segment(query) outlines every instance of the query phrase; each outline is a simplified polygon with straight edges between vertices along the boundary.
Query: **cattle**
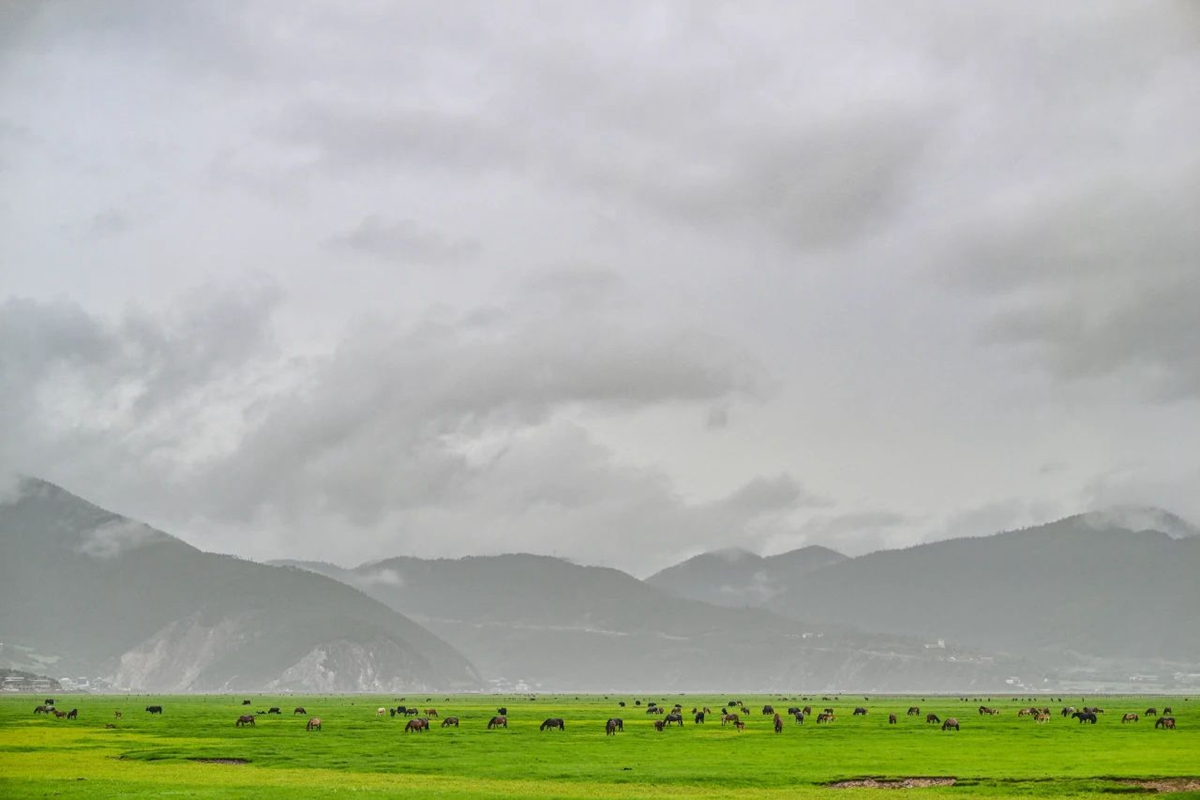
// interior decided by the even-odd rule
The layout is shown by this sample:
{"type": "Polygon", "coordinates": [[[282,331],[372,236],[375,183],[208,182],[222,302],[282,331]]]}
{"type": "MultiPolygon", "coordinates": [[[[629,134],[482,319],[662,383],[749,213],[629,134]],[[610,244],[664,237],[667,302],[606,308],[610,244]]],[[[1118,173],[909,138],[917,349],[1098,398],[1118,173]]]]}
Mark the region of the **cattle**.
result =
{"type": "Polygon", "coordinates": [[[897,715],[891,712],[888,717],[888,724],[897,724],[897,715]]]}
{"type": "Polygon", "coordinates": [[[1097,720],[1097,715],[1093,712],[1084,711],[1080,712],[1075,712],[1072,716],[1078,719],[1080,724],[1087,723],[1096,724],[1097,720]]]}
{"type": "Polygon", "coordinates": [[[163,707],[160,705],[152,705],[147,707],[146,707],[145,711],[151,714],[157,714],[161,715],[163,712],[163,707]]]}
{"type": "Polygon", "coordinates": [[[868,709],[861,707],[856,707],[853,712],[851,716],[864,716],[868,714],[868,709]]]}
{"type": "Polygon", "coordinates": [[[305,707],[295,707],[293,714],[296,715],[306,715],[307,713],[305,707]]]}
{"type": "Polygon", "coordinates": [[[429,723],[428,719],[419,717],[408,721],[405,727],[405,732],[423,732],[429,730],[429,723]]]}
{"type": "Polygon", "coordinates": [[[936,724],[941,722],[940,718],[935,714],[929,713],[931,714],[927,714],[925,720],[927,724],[936,724]]]}
{"type": "Polygon", "coordinates": [[[959,721],[955,718],[951,717],[946,719],[940,729],[944,731],[952,729],[956,731],[960,730],[959,721]]]}
{"type": "Polygon", "coordinates": [[[78,709],[73,708],[67,713],[66,718],[69,719],[78,719],[78,709]]]}
{"type": "Polygon", "coordinates": [[[235,722],[235,727],[242,727],[247,725],[252,726],[256,725],[255,716],[251,715],[240,715],[235,722]]]}
{"type": "Polygon", "coordinates": [[[273,714],[277,715],[281,714],[281,709],[278,707],[270,707],[267,712],[269,714],[273,714]]]}
{"type": "Polygon", "coordinates": [[[778,734],[782,733],[783,729],[783,724],[781,716],[779,714],[775,714],[773,720],[775,733],[778,734]]]}
{"type": "Polygon", "coordinates": [[[908,708],[906,715],[909,716],[920,716],[920,708],[916,706],[908,708]]]}
{"type": "Polygon", "coordinates": [[[490,719],[487,725],[488,729],[503,727],[507,730],[507,717],[503,715],[495,716],[490,719]]]}
{"type": "Polygon", "coordinates": [[[702,712],[696,712],[694,716],[694,724],[701,724],[705,723],[705,719],[706,717],[705,712],[701,711],[702,712]]]}
{"type": "Polygon", "coordinates": [[[449,716],[442,721],[441,727],[453,727],[458,728],[460,723],[459,717],[453,716],[449,716]]]}
{"type": "Polygon", "coordinates": [[[540,726],[540,731],[552,730],[557,729],[565,732],[565,721],[561,718],[547,718],[540,726]]]}
{"type": "Polygon", "coordinates": [[[1134,722],[1135,723],[1139,721],[1139,716],[1135,713],[1127,713],[1123,715],[1121,720],[1122,724],[1130,722],[1134,722]]]}
{"type": "Polygon", "coordinates": [[[1169,729],[1172,730],[1176,729],[1176,722],[1174,717],[1170,716],[1160,716],[1155,723],[1155,728],[1169,729]]]}

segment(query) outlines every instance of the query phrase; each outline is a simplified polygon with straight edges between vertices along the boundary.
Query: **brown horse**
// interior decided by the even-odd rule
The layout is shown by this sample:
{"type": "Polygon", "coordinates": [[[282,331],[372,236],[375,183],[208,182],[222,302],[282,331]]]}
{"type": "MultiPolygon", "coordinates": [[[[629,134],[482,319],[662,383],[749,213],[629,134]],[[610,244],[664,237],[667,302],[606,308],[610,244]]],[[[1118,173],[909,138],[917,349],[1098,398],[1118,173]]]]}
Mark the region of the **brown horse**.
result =
{"type": "Polygon", "coordinates": [[[669,714],[664,717],[664,724],[669,725],[673,723],[683,727],[684,721],[681,713],[674,713],[669,714]]]}
{"type": "Polygon", "coordinates": [[[1047,712],[1038,712],[1034,718],[1037,723],[1044,723],[1049,721],[1051,717],[1051,714],[1047,712]]]}
{"type": "Polygon", "coordinates": [[[444,719],[441,726],[444,728],[447,727],[451,727],[459,728],[459,717],[451,716],[444,719]]]}
{"type": "Polygon", "coordinates": [[[783,729],[783,724],[781,716],[777,712],[774,716],[774,730],[776,734],[782,733],[783,729]]]}
{"type": "Polygon", "coordinates": [[[811,716],[812,712],[811,706],[806,705],[802,710],[802,712],[806,717],[811,716]]]}
{"type": "Polygon", "coordinates": [[[34,712],[35,715],[42,714],[48,715],[51,713],[51,709],[44,705],[39,705],[35,707],[34,712]]]}
{"type": "Polygon", "coordinates": [[[1139,721],[1139,716],[1135,713],[1127,713],[1123,715],[1121,720],[1122,724],[1130,722],[1134,722],[1135,723],[1139,721]]]}
{"type": "Polygon", "coordinates": [[[293,712],[294,715],[306,715],[307,713],[305,707],[296,707],[293,712]]]}
{"type": "Polygon", "coordinates": [[[956,731],[960,730],[959,719],[951,717],[946,719],[941,726],[941,730],[945,731],[951,729],[956,731]]]}
{"type": "Polygon", "coordinates": [[[321,731],[322,727],[322,720],[318,717],[313,717],[308,720],[306,727],[306,731],[310,732],[315,731],[321,731]]]}
{"type": "Polygon", "coordinates": [[[507,728],[507,717],[502,715],[492,717],[488,723],[487,728],[490,729],[501,727],[507,728]]]}
{"type": "Polygon", "coordinates": [[[73,708],[67,713],[66,718],[69,719],[78,719],[78,709],[73,708]]]}
{"type": "Polygon", "coordinates": [[[1144,715],[1149,717],[1152,716],[1157,716],[1157,710],[1152,707],[1151,708],[1147,708],[1144,715]]]}
{"type": "Polygon", "coordinates": [[[930,713],[926,715],[926,720],[925,720],[927,724],[936,724],[941,721],[939,717],[935,714],[930,713]]]}
{"type": "Polygon", "coordinates": [[[1170,716],[1163,716],[1158,718],[1155,724],[1155,728],[1160,728],[1174,730],[1176,727],[1176,722],[1174,717],[1170,716]]]}
{"type": "Polygon", "coordinates": [[[740,720],[739,714],[734,713],[729,713],[722,716],[722,725],[725,725],[727,723],[732,723],[737,724],[740,720]]]}
{"type": "Polygon", "coordinates": [[[896,714],[890,712],[888,719],[888,724],[897,724],[898,720],[896,714]]]}
{"type": "Polygon", "coordinates": [[[835,714],[828,712],[823,712],[818,715],[816,720],[818,724],[825,723],[829,723],[835,720],[835,714]]]}
{"type": "Polygon", "coordinates": [[[405,727],[405,732],[420,732],[428,730],[429,726],[428,720],[424,718],[418,718],[408,721],[405,727]]]}
{"type": "Polygon", "coordinates": [[[739,732],[744,731],[746,726],[744,722],[738,721],[734,723],[735,727],[739,732]]]}
{"type": "Polygon", "coordinates": [[[246,725],[255,726],[255,715],[242,715],[237,718],[237,720],[234,727],[241,727],[246,725]]]}
{"type": "Polygon", "coordinates": [[[66,717],[67,717],[67,712],[60,711],[55,709],[51,710],[55,717],[60,719],[66,717]]]}
{"type": "Polygon", "coordinates": [[[908,708],[906,715],[909,716],[920,716],[920,708],[915,706],[908,708]]]}
{"type": "Polygon", "coordinates": [[[561,718],[548,718],[540,725],[540,730],[543,731],[557,729],[565,732],[565,721],[561,718]]]}
{"type": "Polygon", "coordinates": [[[1165,716],[1169,716],[1173,714],[1173,709],[1169,706],[1167,706],[1162,709],[1162,714],[1165,716]]]}
{"type": "Polygon", "coordinates": [[[657,720],[653,722],[655,730],[660,732],[664,730],[665,724],[663,720],[657,720]]]}
{"type": "Polygon", "coordinates": [[[775,714],[775,711],[772,705],[763,705],[761,714],[765,716],[775,714]]]}
{"type": "Polygon", "coordinates": [[[437,718],[438,714],[437,710],[431,708],[425,710],[425,716],[431,718],[437,718]]]}
{"type": "Polygon", "coordinates": [[[617,723],[616,719],[608,719],[605,726],[606,735],[615,735],[618,729],[617,723]]]}

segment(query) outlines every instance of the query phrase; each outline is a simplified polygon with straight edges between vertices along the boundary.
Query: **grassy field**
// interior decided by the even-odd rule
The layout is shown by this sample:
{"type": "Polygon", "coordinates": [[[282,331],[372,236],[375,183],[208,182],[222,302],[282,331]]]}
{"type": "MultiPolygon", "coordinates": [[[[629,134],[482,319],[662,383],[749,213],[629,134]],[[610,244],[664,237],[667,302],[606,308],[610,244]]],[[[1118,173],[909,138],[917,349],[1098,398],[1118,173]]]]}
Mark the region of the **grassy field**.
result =
{"type": "Polygon", "coordinates": [[[1016,715],[1026,703],[992,697],[1000,716],[979,716],[976,703],[938,698],[841,698],[781,701],[776,697],[741,696],[751,710],[744,732],[720,724],[719,711],[727,697],[679,696],[638,697],[684,706],[686,725],[658,732],[633,696],[540,696],[536,699],[480,696],[397,697],[254,696],[248,708],[233,696],[61,696],[59,709],[79,708],[78,721],[32,714],[41,697],[0,697],[0,797],[261,797],[390,796],[418,792],[423,798],[504,797],[877,797],[877,788],[826,788],[829,782],[866,778],[953,777],[955,785],[908,789],[927,796],[1056,796],[1153,790],[1121,781],[1157,779],[1176,789],[1183,779],[1200,777],[1200,699],[1135,697],[1089,699],[1106,710],[1095,726],[1058,716],[1060,707],[1081,698],[1040,699],[1034,704],[1051,706],[1055,716],[1045,725],[1016,715]],[[406,735],[402,717],[376,717],[375,708],[402,704],[436,708],[442,716],[460,716],[462,726],[406,735]],[[837,719],[827,726],[788,720],[781,736],[758,710],[768,701],[782,711],[789,705],[836,708],[837,719]],[[1155,730],[1153,718],[1122,725],[1121,713],[1173,705],[1178,730],[1155,730]],[[962,721],[961,732],[946,731],[904,714],[909,706],[962,721]],[[255,727],[235,728],[238,715],[280,706],[284,715],[259,716],[255,727]],[[501,704],[509,709],[509,729],[488,731],[485,723],[501,704]],[[691,707],[708,705],[717,713],[706,725],[692,724],[691,707]],[[605,737],[604,721],[613,715],[625,719],[625,733],[605,737]],[[539,724],[547,717],[564,717],[567,730],[539,732],[539,724]],[[305,722],[314,715],[323,719],[322,732],[306,733],[305,722]],[[151,716],[142,709],[153,702],[165,706],[163,716],[151,716]],[[865,718],[850,715],[856,704],[871,710],[865,718]],[[888,712],[899,714],[898,725],[888,725],[888,712]],[[292,715],[297,705],[306,707],[308,716],[292,715]]]}

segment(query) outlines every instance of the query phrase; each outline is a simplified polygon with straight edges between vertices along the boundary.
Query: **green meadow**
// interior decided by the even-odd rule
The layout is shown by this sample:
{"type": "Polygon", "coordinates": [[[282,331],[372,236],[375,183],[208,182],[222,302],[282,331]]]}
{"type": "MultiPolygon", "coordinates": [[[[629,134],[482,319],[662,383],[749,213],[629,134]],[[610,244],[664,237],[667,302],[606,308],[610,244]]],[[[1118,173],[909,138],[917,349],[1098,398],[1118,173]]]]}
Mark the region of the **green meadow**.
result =
{"type": "Polygon", "coordinates": [[[728,696],[539,696],[535,699],[474,695],[416,697],[323,696],[59,696],[58,708],[80,710],[77,721],[32,714],[41,699],[25,695],[0,697],[0,797],[303,797],[419,795],[424,798],[511,797],[878,797],[880,788],[829,788],[831,782],[863,779],[954,778],[954,784],[904,789],[900,792],[932,797],[1059,796],[1197,788],[1200,775],[1200,701],[1155,697],[1088,698],[1106,711],[1094,727],[1058,715],[1062,704],[1080,705],[1080,697],[1035,700],[1055,712],[1043,725],[1016,713],[1028,703],[993,696],[989,704],[1002,710],[999,716],[979,716],[976,703],[935,697],[809,699],[741,696],[750,710],[744,732],[720,724],[719,712],[728,696]],[[402,704],[437,709],[441,718],[458,715],[462,725],[407,734],[403,717],[377,716],[376,707],[402,704]],[[821,726],[811,717],[801,727],[785,716],[784,733],[774,734],[771,718],[758,713],[766,702],[782,712],[790,705],[836,708],[836,720],[821,726]],[[683,705],[685,725],[658,732],[636,700],[683,705]],[[1122,725],[1121,714],[1172,705],[1178,729],[1155,730],[1153,717],[1122,725]],[[962,730],[945,732],[923,720],[926,713],[959,717],[962,730]],[[284,714],[257,716],[254,727],[235,728],[237,716],[278,706],[284,714]],[[486,723],[500,705],[508,707],[509,729],[487,730],[486,723]],[[705,725],[692,723],[692,707],[710,706],[715,714],[705,725]],[[625,733],[605,736],[604,721],[619,716],[625,720],[625,733]],[[566,732],[538,730],[548,717],[564,718],[566,732]],[[323,731],[305,732],[309,716],[322,717],[323,731]],[[151,716],[142,709],[161,703],[163,716],[151,716]],[[910,704],[921,706],[921,718],[904,715],[910,704]],[[851,716],[856,704],[869,708],[868,716],[851,716]],[[888,712],[899,714],[899,724],[888,725],[888,712]]]}

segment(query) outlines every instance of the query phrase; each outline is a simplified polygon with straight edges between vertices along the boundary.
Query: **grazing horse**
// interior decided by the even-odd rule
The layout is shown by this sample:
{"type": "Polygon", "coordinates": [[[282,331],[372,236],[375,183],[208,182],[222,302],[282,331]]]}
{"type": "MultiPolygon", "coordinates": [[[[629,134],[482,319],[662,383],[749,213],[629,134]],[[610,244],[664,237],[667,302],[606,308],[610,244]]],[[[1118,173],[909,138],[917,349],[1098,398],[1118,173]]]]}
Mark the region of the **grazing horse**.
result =
{"type": "Polygon", "coordinates": [[[856,707],[853,712],[852,716],[863,716],[869,714],[868,709],[861,707],[856,707]]]}
{"type": "Polygon", "coordinates": [[[793,717],[796,723],[801,725],[804,723],[805,715],[801,712],[794,714],[793,717]]]}
{"type": "Polygon", "coordinates": [[[626,702],[624,701],[619,701],[618,705],[623,708],[624,707],[626,706],[626,702]]]}
{"type": "Polygon", "coordinates": [[[1144,715],[1149,717],[1152,716],[1157,716],[1157,710],[1152,707],[1146,710],[1144,715]]]}
{"type": "Polygon", "coordinates": [[[40,714],[44,714],[49,715],[51,711],[47,706],[43,705],[39,705],[35,707],[33,714],[37,715],[40,714]]]}
{"type": "Polygon", "coordinates": [[[733,713],[729,713],[722,716],[722,725],[725,725],[727,723],[732,723],[737,724],[740,720],[739,714],[733,713]]]}
{"type": "Polygon", "coordinates": [[[507,728],[507,717],[503,715],[492,717],[487,724],[487,728],[490,729],[501,727],[507,728]]]}
{"type": "Polygon", "coordinates": [[[945,731],[951,729],[957,731],[961,729],[957,718],[952,717],[946,719],[941,726],[941,730],[945,731]]]}
{"type": "Polygon", "coordinates": [[[278,715],[282,713],[279,707],[270,707],[267,712],[269,714],[274,714],[278,715]]]}
{"type": "Polygon", "coordinates": [[[930,713],[926,715],[926,720],[925,720],[927,724],[936,724],[941,721],[939,717],[935,714],[930,713]]]}
{"type": "Polygon", "coordinates": [[[308,720],[306,727],[306,732],[321,731],[322,727],[322,720],[318,717],[313,717],[308,720]]]}
{"type": "Polygon", "coordinates": [[[117,719],[122,719],[122,712],[119,710],[115,710],[114,713],[114,718],[117,719]]]}
{"type": "Polygon", "coordinates": [[[1036,714],[1034,718],[1037,723],[1044,723],[1049,721],[1051,716],[1050,713],[1042,711],[1036,714]]]}
{"type": "Polygon", "coordinates": [[[66,718],[69,719],[78,719],[78,709],[73,708],[67,713],[66,718]]]}
{"type": "Polygon", "coordinates": [[[767,715],[771,715],[775,713],[773,706],[769,705],[764,705],[762,709],[762,715],[766,716],[767,715]]]}
{"type": "Polygon", "coordinates": [[[734,723],[735,727],[739,732],[744,731],[746,726],[744,722],[739,721],[734,723]]]}
{"type": "Polygon", "coordinates": [[[1083,710],[1086,713],[1092,713],[1094,714],[1105,713],[1103,708],[1093,706],[1091,707],[1084,707],[1083,710]]]}
{"type": "Polygon", "coordinates": [[[1169,706],[1167,706],[1162,709],[1162,714],[1165,716],[1169,716],[1173,714],[1173,709],[1169,706]]]}
{"type": "Polygon", "coordinates": [[[655,730],[660,732],[664,730],[665,725],[664,720],[654,720],[653,723],[655,730]]]}
{"type": "Polygon", "coordinates": [[[1072,706],[1062,707],[1061,716],[1065,718],[1070,716],[1075,713],[1076,709],[1072,706]]]}
{"type": "Polygon", "coordinates": [[[438,718],[438,713],[436,709],[431,708],[425,710],[425,716],[432,718],[438,718]]]}
{"type": "Polygon", "coordinates": [[[787,713],[790,715],[794,715],[797,713],[801,713],[801,708],[794,706],[787,708],[787,713]]]}
{"type": "Polygon", "coordinates": [[[773,720],[775,733],[778,734],[782,733],[783,729],[783,724],[781,716],[777,713],[776,713],[773,720]]]}
{"type": "Polygon", "coordinates": [[[832,715],[835,714],[835,709],[831,707],[827,707],[824,709],[824,713],[832,715]]]}
{"type": "Polygon", "coordinates": [[[55,709],[51,709],[51,711],[55,717],[60,719],[67,716],[67,712],[60,711],[55,709]]]}
{"type": "Polygon", "coordinates": [[[812,712],[811,706],[807,705],[802,709],[802,713],[806,716],[811,716],[812,712]]]}
{"type": "Polygon", "coordinates": [[[1123,715],[1121,720],[1122,724],[1130,722],[1134,722],[1135,723],[1139,721],[1139,716],[1135,713],[1127,713],[1123,715]]]}
{"type": "Polygon", "coordinates": [[[163,712],[163,707],[160,705],[153,705],[146,707],[145,711],[153,715],[153,714],[157,714],[161,715],[163,712]]]}
{"type": "Polygon", "coordinates": [[[834,721],[835,717],[834,713],[826,712],[821,712],[817,717],[817,724],[828,723],[834,721]]]}
{"type": "Polygon", "coordinates": [[[701,724],[705,723],[706,716],[704,711],[699,712],[695,713],[694,718],[694,724],[701,724]]]}
{"type": "Polygon", "coordinates": [[[1158,718],[1155,724],[1155,728],[1169,729],[1174,730],[1176,727],[1176,722],[1174,717],[1170,716],[1163,716],[1158,718]]]}
{"type": "Polygon", "coordinates": [[[247,706],[251,705],[251,700],[245,699],[241,702],[243,706],[247,706]]]}
{"type": "Polygon", "coordinates": [[[618,729],[615,719],[609,719],[607,720],[605,729],[606,735],[615,735],[618,729]]]}
{"type": "Polygon", "coordinates": [[[540,729],[542,731],[557,729],[565,732],[565,724],[563,718],[548,718],[541,724],[540,729]]]}
{"type": "Polygon", "coordinates": [[[409,707],[404,710],[403,713],[406,716],[419,716],[420,712],[418,708],[414,707],[409,707]]]}
{"type": "Polygon", "coordinates": [[[1097,715],[1093,712],[1084,711],[1082,712],[1075,712],[1072,716],[1079,720],[1080,724],[1086,723],[1096,724],[1097,720],[1097,715]]]}
{"type": "Polygon", "coordinates": [[[908,708],[906,715],[909,716],[920,716],[920,708],[916,706],[908,708]]]}
{"type": "Polygon", "coordinates": [[[306,711],[304,707],[295,707],[293,714],[296,715],[306,715],[306,711]]]}
{"type": "Polygon", "coordinates": [[[672,713],[664,716],[664,723],[667,725],[674,723],[682,727],[684,723],[683,718],[681,713],[672,713]]]}
{"type": "Polygon", "coordinates": [[[420,732],[428,730],[429,726],[428,719],[422,718],[417,718],[412,720],[409,720],[405,727],[405,732],[420,732]]]}
{"type": "Polygon", "coordinates": [[[381,717],[388,712],[388,709],[383,707],[378,707],[376,710],[377,717],[381,717]]]}
{"type": "Polygon", "coordinates": [[[459,727],[459,718],[455,716],[451,716],[444,719],[441,726],[443,728],[451,726],[457,728],[459,727]]]}
{"type": "Polygon", "coordinates": [[[254,715],[241,715],[236,719],[235,727],[242,727],[246,725],[255,726],[256,723],[254,715]]]}
{"type": "Polygon", "coordinates": [[[888,724],[897,724],[898,720],[897,719],[897,715],[893,713],[890,713],[888,719],[888,724]]]}

